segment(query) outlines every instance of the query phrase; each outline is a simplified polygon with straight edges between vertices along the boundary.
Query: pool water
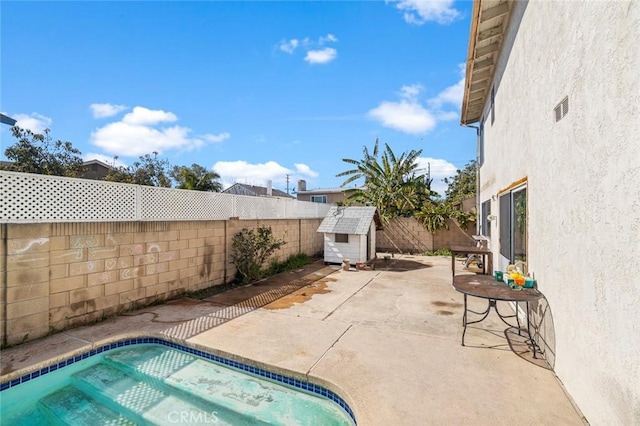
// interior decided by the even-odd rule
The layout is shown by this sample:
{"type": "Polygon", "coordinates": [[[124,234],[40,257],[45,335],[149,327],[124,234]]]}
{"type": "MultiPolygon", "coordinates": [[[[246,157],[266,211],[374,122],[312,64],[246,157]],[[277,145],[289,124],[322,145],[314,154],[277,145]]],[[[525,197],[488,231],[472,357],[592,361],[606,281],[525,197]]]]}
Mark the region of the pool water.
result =
{"type": "Polygon", "coordinates": [[[328,398],[216,363],[176,349],[157,344],[141,344],[106,351],[79,361],[71,365],[0,392],[1,420],[2,425],[160,425],[183,424],[251,425],[354,425],[348,413],[328,398]]]}

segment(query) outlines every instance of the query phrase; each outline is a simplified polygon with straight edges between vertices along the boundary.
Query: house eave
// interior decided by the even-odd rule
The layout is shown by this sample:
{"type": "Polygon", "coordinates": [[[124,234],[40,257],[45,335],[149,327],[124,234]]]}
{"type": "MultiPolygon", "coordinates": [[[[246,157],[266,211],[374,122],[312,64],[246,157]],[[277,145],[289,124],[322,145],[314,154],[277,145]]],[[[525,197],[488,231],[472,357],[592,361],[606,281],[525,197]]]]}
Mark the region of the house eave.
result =
{"type": "Polygon", "coordinates": [[[490,94],[496,66],[508,25],[510,14],[513,8],[514,0],[476,0],[473,5],[471,26],[466,64],[466,73],[461,115],[461,124],[465,125],[479,122],[482,118],[483,109],[490,94]]]}

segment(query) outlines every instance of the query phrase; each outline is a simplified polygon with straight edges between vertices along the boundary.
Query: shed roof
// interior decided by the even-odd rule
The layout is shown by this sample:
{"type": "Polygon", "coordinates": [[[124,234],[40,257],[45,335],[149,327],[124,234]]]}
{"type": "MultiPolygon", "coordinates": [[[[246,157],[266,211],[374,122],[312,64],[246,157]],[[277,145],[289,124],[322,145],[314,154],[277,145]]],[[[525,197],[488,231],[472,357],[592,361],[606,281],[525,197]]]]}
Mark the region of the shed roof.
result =
{"type": "Polygon", "coordinates": [[[337,233],[348,234],[365,235],[368,233],[376,212],[376,207],[356,207],[332,206],[328,212],[316,232],[329,233],[337,233]]]}

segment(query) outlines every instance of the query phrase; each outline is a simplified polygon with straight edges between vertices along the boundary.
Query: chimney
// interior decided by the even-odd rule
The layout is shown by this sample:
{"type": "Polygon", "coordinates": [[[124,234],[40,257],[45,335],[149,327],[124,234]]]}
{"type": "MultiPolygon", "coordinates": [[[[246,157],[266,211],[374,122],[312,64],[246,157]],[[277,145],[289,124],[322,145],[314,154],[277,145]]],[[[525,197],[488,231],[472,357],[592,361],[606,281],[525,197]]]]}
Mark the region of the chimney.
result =
{"type": "Polygon", "coordinates": [[[267,180],[267,196],[271,197],[272,195],[272,180],[267,180]]]}
{"type": "Polygon", "coordinates": [[[298,180],[297,185],[298,189],[297,190],[298,192],[305,191],[306,191],[306,181],[304,180],[298,180]]]}

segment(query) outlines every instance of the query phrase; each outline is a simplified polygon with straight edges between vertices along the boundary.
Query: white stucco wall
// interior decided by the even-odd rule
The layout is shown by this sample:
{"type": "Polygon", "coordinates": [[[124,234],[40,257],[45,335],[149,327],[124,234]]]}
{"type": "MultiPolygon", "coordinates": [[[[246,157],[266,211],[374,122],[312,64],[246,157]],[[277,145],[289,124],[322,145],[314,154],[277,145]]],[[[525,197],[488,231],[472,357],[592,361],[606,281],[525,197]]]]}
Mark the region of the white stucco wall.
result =
{"type": "MultiPolygon", "coordinates": [[[[518,179],[527,177],[528,225],[528,264],[549,304],[555,341],[555,372],[589,422],[594,425],[628,425],[640,423],[640,1],[530,1],[516,2],[510,30],[496,73],[495,122],[485,121],[485,162],[480,171],[480,202],[487,200],[518,179]],[[565,96],[569,97],[569,114],[556,124],[553,109],[565,96]],[[511,31],[519,24],[517,35],[511,31]]],[[[497,260],[499,254],[497,222],[493,222],[491,247],[497,260]]],[[[492,203],[491,214],[499,215],[498,200],[492,203]]],[[[485,105],[485,117],[491,116],[485,105]]]]}

